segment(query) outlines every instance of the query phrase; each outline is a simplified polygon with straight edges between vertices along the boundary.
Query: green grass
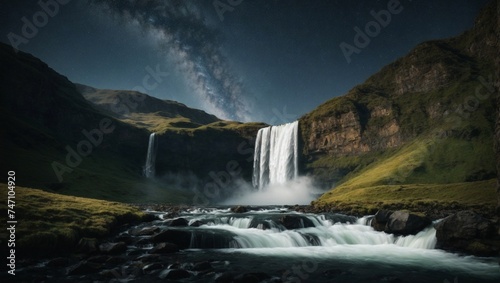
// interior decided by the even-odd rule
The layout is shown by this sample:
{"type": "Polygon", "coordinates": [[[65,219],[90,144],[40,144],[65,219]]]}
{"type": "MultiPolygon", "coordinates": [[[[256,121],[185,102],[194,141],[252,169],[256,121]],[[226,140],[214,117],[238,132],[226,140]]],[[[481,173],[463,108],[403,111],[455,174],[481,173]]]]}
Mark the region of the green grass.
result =
{"type": "Polygon", "coordinates": [[[492,213],[496,205],[496,179],[486,181],[448,184],[416,184],[394,185],[384,185],[354,188],[345,186],[337,188],[326,193],[317,200],[313,202],[313,205],[319,207],[331,207],[341,210],[351,210],[361,214],[375,213],[378,209],[401,209],[402,207],[414,211],[424,211],[430,209],[444,210],[449,209],[473,209],[488,214],[492,213]]]}
{"type": "MultiPolygon", "coordinates": [[[[16,229],[16,245],[17,251],[31,256],[47,254],[73,250],[80,239],[84,237],[105,239],[116,228],[126,223],[137,222],[144,218],[145,214],[135,207],[120,203],[70,196],[61,195],[24,187],[16,187],[15,204],[14,208],[17,222],[16,229]]],[[[0,194],[7,196],[7,184],[0,184],[0,194]]],[[[7,210],[6,202],[1,203],[2,212],[7,210]]],[[[6,239],[4,230],[1,239],[6,239]]]]}

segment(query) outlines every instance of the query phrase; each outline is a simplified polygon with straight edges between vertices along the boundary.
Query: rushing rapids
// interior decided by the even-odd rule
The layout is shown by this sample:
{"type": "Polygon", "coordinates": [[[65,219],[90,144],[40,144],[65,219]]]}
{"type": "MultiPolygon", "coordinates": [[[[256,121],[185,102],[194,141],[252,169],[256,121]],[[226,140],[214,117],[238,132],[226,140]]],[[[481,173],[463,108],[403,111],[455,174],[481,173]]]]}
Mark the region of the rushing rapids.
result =
{"type": "Polygon", "coordinates": [[[298,121],[294,122],[278,126],[272,126],[265,128],[259,130],[257,135],[254,155],[253,178],[253,186],[262,190],[267,184],[279,184],[298,177],[298,121]]]}
{"type": "Polygon", "coordinates": [[[283,207],[246,207],[238,213],[223,208],[188,208],[168,212],[160,211],[148,211],[158,216],[157,220],[128,228],[108,241],[97,255],[94,251],[82,259],[74,258],[64,261],[60,258],[19,269],[20,274],[40,274],[54,282],[173,282],[304,282],[500,282],[500,268],[496,260],[451,254],[435,248],[436,240],[434,227],[429,226],[416,235],[400,236],[375,231],[370,227],[371,216],[360,218],[333,213],[315,214],[298,213],[283,207]],[[66,268],[53,268],[62,264],[66,268]]]}

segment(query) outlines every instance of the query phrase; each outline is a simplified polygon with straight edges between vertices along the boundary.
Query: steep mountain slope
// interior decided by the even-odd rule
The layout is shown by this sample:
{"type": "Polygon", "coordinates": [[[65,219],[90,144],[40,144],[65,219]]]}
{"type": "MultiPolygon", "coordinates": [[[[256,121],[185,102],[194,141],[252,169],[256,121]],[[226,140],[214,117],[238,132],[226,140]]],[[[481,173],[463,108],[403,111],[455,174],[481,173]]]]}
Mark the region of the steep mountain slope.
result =
{"type": "Polygon", "coordinates": [[[0,44],[0,92],[1,96],[0,111],[0,121],[2,128],[0,169],[4,172],[15,171],[18,185],[40,188],[64,194],[130,202],[192,202],[193,187],[187,186],[172,175],[186,175],[195,180],[195,187],[218,181],[218,176],[225,176],[229,164],[236,160],[238,164],[238,176],[231,176],[231,180],[225,182],[234,181],[238,178],[249,178],[251,171],[251,162],[247,162],[253,138],[262,124],[221,121],[216,117],[172,101],[163,101],[138,93],[122,91],[99,91],[87,87],[87,97],[102,104],[97,105],[89,103],[81,94],[82,86],[77,87],[66,78],[53,70],[37,58],[22,52],[15,53],[11,47],[0,44]],[[150,181],[142,176],[142,168],[145,161],[150,130],[159,131],[158,139],[157,178],[150,181]],[[143,99],[133,108],[129,101],[139,94],[143,99]],[[112,108],[131,110],[128,116],[116,114],[112,108]],[[140,123],[149,114],[150,123],[140,123]],[[114,103],[114,98],[121,99],[114,103]]]}
{"type": "Polygon", "coordinates": [[[493,148],[493,140],[495,117],[495,92],[492,81],[498,77],[498,70],[493,63],[500,48],[498,33],[498,1],[493,1],[481,13],[472,29],[455,38],[426,42],[419,45],[408,54],[383,68],[364,83],[355,87],[345,95],[328,101],[300,119],[300,124],[304,146],[303,171],[317,176],[325,187],[338,186],[336,190],[322,197],[320,201],[332,200],[343,190],[384,185],[413,184],[441,184],[480,181],[494,178],[497,173],[493,148]]]}

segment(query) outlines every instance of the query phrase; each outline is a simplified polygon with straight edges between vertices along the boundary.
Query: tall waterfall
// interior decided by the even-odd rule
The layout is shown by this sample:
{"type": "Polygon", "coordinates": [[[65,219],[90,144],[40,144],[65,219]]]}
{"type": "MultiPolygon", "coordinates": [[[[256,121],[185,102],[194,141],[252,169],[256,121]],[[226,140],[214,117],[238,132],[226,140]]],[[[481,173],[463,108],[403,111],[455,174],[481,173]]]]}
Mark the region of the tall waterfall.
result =
{"type": "Polygon", "coordinates": [[[272,126],[265,128],[259,130],[257,136],[254,155],[253,178],[253,187],[262,189],[269,184],[284,183],[297,177],[298,175],[298,121],[278,126],[272,126]]]}
{"type": "Polygon", "coordinates": [[[156,140],[155,133],[152,133],[149,138],[149,141],[147,154],[146,161],[145,165],[143,169],[144,176],[148,178],[150,178],[154,177],[155,173],[155,169],[156,151],[156,140]]]}

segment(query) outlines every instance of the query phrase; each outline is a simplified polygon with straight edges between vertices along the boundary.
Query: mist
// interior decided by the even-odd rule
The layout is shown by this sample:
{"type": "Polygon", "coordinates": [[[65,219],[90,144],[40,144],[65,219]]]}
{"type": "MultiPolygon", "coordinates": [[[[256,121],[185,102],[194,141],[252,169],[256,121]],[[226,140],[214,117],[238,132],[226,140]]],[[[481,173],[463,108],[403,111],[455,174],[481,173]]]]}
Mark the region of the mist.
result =
{"type": "Polygon", "coordinates": [[[317,197],[319,190],[314,186],[311,178],[307,177],[299,177],[295,179],[282,184],[274,184],[267,186],[261,190],[257,190],[248,183],[244,182],[240,183],[238,188],[233,195],[233,196],[220,203],[223,205],[296,205],[294,204],[304,205],[308,204],[317,197]]]}

